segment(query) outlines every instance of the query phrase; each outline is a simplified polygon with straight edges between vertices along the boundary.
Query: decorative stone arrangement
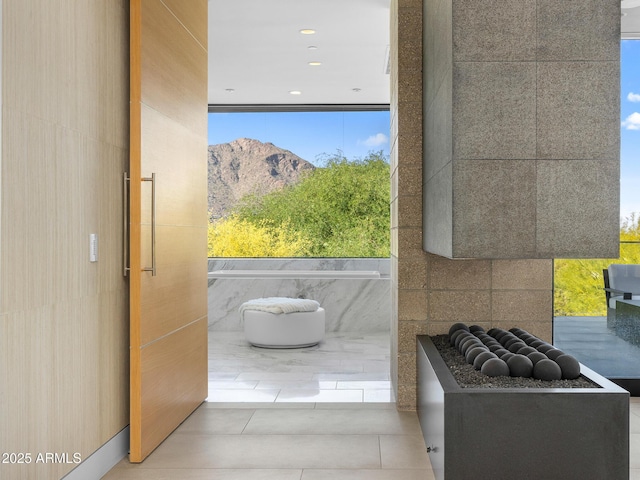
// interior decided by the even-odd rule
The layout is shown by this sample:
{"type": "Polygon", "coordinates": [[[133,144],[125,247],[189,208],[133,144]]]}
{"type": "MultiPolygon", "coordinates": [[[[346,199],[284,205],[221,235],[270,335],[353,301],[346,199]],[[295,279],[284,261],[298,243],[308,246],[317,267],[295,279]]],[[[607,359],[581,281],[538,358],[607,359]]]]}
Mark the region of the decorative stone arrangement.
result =
{"type": "Polygon", "coordinates": [[[538,338],[519,328],[513,328],[508,331],[501,329],[493,328],[486,332],[483,328],[477,325],[468,326],[463,323],[456,323],[449,329],[449,340],[451,345],[456,347],[461,354],[465,356],[466,361],[483,374],[493,377],[506,376],[533,378],[546,381],[565,379],[573,380],[580,376],[580,364],[573,356],[569,355],[538,338]]]}

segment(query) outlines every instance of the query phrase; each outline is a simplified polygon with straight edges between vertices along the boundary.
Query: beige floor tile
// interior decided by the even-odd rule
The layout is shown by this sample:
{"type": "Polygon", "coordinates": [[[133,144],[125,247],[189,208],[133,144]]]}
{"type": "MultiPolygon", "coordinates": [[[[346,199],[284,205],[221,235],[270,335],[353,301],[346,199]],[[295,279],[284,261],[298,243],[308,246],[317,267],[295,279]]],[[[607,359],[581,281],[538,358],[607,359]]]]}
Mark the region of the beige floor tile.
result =
{"type": "Polygon", "coordinates": [[[213,468],[236,469],[241,468],[254,469],[338,468],[357,469],[380,468],[380,456],[377,436],[353,435],[207,435],[174,433],[144,461],[145,468],[213,468]]]}
{"type": "Polygon", "coordinates": [[[380,446],[382,466],[383,469],[431,469],[431,465],[428,456],[422,435],[380,435],[380,446]]]}
{"type": "Polygon", "coordinates": [[[261,381],[257,383],[256,389],[306,389],[329,390],[335,390],[337,382],[335,381],[319,381],[310,381],[306,382],[302,381],[261,381]]]}
{"type": "Polygon", "coordinates": [[[254,410],[228,409],[209,409],[203,404],[186,420],[180,425],[176,432],[186,434],[186,433],[215,434],[241,434],[254,413],[254,410]]]}
{"type": "Polygon", "coordinates": [[[640,433],[630,433],[630,469],[640,469],[640,433]]]}
{"type": "Polygon", "coordinates": [[[317,409],[346,409],[359,410],[365,408],[368,410],[374,409],[391,410],[397,410],[396,404],[392,402],[370,402],[365,405],[352,403],[341,403],[337,402],[335,403],[317,403],[315,407],[317,409]]]}
{"type": "Polygon", "coordinates": [[[274,402],[278,396],[279,390],[237,390],[226,389],[222,390],[210,390],[207,402],[224,402],[231,403],[236,402],[240,403],[245,402],[274,402]]]}
{"type": "Polygon", "coordinates": [[[312,411],[268,410],[257,410],[245,428],[244,434],[307,434],[311,433],[319,435],[330,434],[345,434],[368,435],[384,434],[391,435],[420,435],[421,432],[416,413],[412,412],[399,412],[395,410],[362,409],[356,410],[320,410],[316,409],[312,411]]]}
{"type": "Polygon", "coordinates": [[[224,409],[292,409],[312,409],[317,408],[316,404],[307,402],[277,403],[273,402],[269,403],[261,402],[212,402],[208,400],[199,408],[224,409]]]}
{"type": "Polygon", "coordinates": [[[431,470],[400,470],[396,469],[380,470],[318,470],[304,469],[301,480],[436,480],[431,470]]]}
{"type": "Polygon", "coordinates": [[[640,434],[640,411],[639,414],[631,413],[630,412],[629,419],[629,423],[630,433],[635,433],[640,434]]]}
{"type": "Polygon", "coordinates": [[[354,402],[363,403],[363,390],[322,390],[288,389],[286,390],[280,390],[275,402],[354,402]]]}
{"type": "Polygon", "coordinates": [[[631,469],[630,472],[629,480],[640,480],[640,469],[631,469]]]}
{"type": "Polygon", "coordinates": [[[160,469],[138,468],[117,468],[110,471],[102,480],[300,480],[302,473],[301,469],[195,469],[160,469]]]}
{"type": "Polygon", "coordinates": [[[371,390],[363,390],[364,394],[364,403],[377,402],[395,402],[395,395],[391,389],[371,390]]]}

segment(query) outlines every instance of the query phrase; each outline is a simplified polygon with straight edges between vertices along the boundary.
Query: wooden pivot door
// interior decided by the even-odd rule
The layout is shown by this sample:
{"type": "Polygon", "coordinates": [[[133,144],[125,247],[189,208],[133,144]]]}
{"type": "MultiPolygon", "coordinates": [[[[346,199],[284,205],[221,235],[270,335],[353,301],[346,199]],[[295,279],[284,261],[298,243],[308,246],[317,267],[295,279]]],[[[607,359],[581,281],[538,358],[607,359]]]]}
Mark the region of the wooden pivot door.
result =
{"type": "Polygon", "coordinates": [[[130,5],[130,123],[129,214],[129,268],[125,270],[130,279],[130,462],[142,462],[207,396],[207,52],[207,0],[131,0],[130,5]]]}

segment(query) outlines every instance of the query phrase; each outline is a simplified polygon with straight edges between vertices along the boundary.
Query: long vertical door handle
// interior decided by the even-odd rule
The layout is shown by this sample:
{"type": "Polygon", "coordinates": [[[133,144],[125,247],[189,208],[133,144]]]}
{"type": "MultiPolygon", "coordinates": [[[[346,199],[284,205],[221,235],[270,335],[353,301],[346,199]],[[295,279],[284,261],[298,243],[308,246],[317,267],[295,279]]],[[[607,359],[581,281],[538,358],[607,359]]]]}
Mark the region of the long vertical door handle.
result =
{"type": "Polygon", "coordinates": [[[147,182],[151,182],[151,249],[152,263],[151,267],[144,267],[141,271],[148,271],[152,272],[152,276],[156,276],[156,174],[152,173],[151,177],[143,177],[140,181],[147,182]]]}
{"type": "Polygon", "coordinates": [[[128,184],[130,179],[127,172],[124,172],[123,177],[123,273],[126,278],[130,269],[128,255],[129,251],[128,236],[128,226],[129,222],[128,207],[128,184]]]}

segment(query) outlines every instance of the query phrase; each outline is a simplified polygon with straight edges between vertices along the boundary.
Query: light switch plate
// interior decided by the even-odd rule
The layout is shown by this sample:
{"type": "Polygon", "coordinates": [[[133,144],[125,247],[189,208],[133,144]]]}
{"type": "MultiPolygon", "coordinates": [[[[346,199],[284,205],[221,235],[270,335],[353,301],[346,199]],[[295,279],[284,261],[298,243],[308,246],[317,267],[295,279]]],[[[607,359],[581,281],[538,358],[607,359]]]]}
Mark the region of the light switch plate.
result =
{"type": "Polygon", "coordinates": [[[89,257],[90,262],[97,262],[98,258],[98,235],[96,234],[90,234],[90,246],[89,250],[90,254],[90,259],[89,257]]]}

